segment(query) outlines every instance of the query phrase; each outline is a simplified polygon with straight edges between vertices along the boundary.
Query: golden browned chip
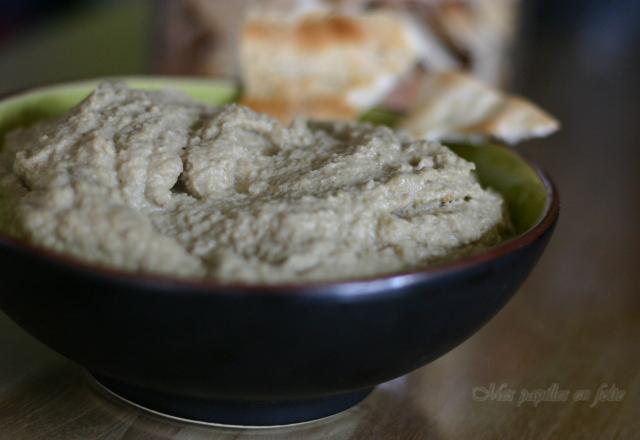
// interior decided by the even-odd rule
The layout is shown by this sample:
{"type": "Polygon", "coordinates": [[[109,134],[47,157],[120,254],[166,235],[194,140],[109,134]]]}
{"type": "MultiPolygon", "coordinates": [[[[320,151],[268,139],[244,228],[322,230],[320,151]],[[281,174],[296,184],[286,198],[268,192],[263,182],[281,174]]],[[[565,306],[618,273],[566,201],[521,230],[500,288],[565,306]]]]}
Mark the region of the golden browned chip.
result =
{"type": "Polygon", "coordinates": [[[330,118],[343,118],[349,114],[356,115],[380,102],[428,50],[434,58],[448,56],[434,46],[429,46],[408,17],[394,11],[380,10],[363,12],[353,15],[330,10],[317,9],[298,14],[278,14],[272,11],[268,14],[249,14],[241,31],[240,46],[240,65],[246,100],[250,103],[263,103],[260,107],[280,109],[284,106],[294,109],[300,116],[330,118]],[[270,99],[275,104],[267,104],[270,99]]]}
{"type": "Polygon", "coordinates": [[[290,100],[274,98],[255,98],[245,97],[241,99],[240,103],[253,109],[254,111],[266,113],[284,122],[292,121],[296,116],[305,115],[312,115],[315,119],[334,120],[353,120],[358,117],[358,113],[354,107],[348,105],[343,99],[335,97],[328,96],[307,100],[290,100]]]}
{"type": "Polygon", "coordinates": [[[496,139],[511,144],[530,138],[547,136],[559,128],[559,122],[541,109],[523,98],[504,94],[464,74],[456,72],[427,74],[421,85],[416,106],[402,123],[402,128],[407,129],[413,136],[430,140],[480,142],[489,139],[496,139]]]}

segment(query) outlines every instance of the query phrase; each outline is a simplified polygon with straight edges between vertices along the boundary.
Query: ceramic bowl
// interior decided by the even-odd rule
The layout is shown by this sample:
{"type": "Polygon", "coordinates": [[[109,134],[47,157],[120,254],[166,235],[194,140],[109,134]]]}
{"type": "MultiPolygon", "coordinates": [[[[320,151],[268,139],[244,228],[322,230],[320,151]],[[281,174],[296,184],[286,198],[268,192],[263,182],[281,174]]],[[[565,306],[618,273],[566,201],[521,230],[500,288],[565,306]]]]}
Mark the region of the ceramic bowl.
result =
{"type": "MultiPolygon", "coordinates": [[[[119,396],[151,410],[185,419],[236,425],[276,425],[300,422],[333,414],[359,402],[378,384],[410,372],[439,357],[468,338],[505,305],[535,265],[551,235],[558,216],[558,194],[547,176],[511,149],[495,145],[476,147],[459,145],[452,148],[476,164],[480,181],[504,194],[517,234],[511,239],[475,255],[433,267],[374,278],[276,285],[246,285],[184,280],[101,268],[0,235],[0,266],[2,270],[0,305],[3,311],[38,340],[87,369],[103,385],[119,396]]],[[[61,113],[84,97],[96,85],[96,81],[42,87],[0,101],[0,139],[12,128],[61,113]]],[[[130,85],[143,88],[175,87],[202,101],[217,104],[235,99],[237,89],[225,82],[152,78],[129,78],[130,85]]]]}

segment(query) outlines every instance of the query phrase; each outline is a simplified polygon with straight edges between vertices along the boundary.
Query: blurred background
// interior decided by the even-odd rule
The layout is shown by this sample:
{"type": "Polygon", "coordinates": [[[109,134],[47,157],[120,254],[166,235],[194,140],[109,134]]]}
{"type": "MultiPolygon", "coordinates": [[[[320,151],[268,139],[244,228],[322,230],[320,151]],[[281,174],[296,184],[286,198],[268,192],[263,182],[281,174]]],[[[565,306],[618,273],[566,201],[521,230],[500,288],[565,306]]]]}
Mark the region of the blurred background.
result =
{"type": "MultiPolygon", "coordinates": [[[[0,91],[34,84],[93,75],[125,74],[160,71],[172,73],[230,75],[234,70],[222,64],[231,58],[225,56],[232,48],[232,35],[240,23],[241,12],[251,4],[252,0],[222,1],[196,0],[25,0],[19,2],[0,0],[0,39],[2,83],[0,91]]],[[[328,3],[383,5],[418,13],[440,36],[447,33],[445,45],[468,68],[488,82],[497,83],[507,77],[502,70],[513,64],[514,58],[525,62],[538,44],[555,43],[569,44],[584,67],[602,72],[608,70],[610,64],[625,63],[627,71],[638,58],[637,42],[640,38],[640,4],[632,0],[379,0],[327,0],[328,3]],[[477,68],[478,64],[488,64],[487,57],[497,66],[477,68]],[[473,36],[463,35],[464,26],[471,27],[473,36]],[[448,29],[457,25],[458,31],[448,29]],[[473,38],[484,41],[469,42],[473,38]]],[[[283,0],[269,0],[276,4],[283,0]]]]}
{"type": "MultiPolygon", "coordinates": [[[[469,381],[521,383],[528,387],[545,387],[560,380],[565,386],[594,388],[604,380],[628,391],[624,406],[609,406],[595,412],[573,411],[580,417],[558,422],[554,406],[539,407],[534,414],[555,427],[553,432],[570,432],[579,425],[606,438],[633,438],[631,424],[638,426],[640,379],[638,375],[640,332],[640,57],[640,2],[633,0],[591,0],[453,1],[449,0],[399,1],[376,2],[421,12],[415,15],[430,26],[453,61],[484,81],[529,98],[562,121],[562,130],[550,138],[527,142],[516,148],[543,166],[555,180],[561,193],[561,218],[555,234],[539,266],[506,309],[470,341],[427,368],[429,376],[411,375],[413,381],[426,380],[434,390],[447,385],[437,365],[457,366],[471,359],[469,381]],[[457,35],[466,25],[471,31],[457,35]],[[485,10],[479,3],[493,4],[485,10]],[[456,19],[446,22],[447,13],[456,19]]],[[[237,10],[247,2],[189,1],[25,0],[18,2],[0,1],[0,93],[55,81],[105,75],[156,73],[238,76],[233,66],[225,61],[237,27],[237,10]]],[[[512,426],[528,426],[530,414],[511,409],[512,426]]],[[[451,412],[449,429],[454,433],[462,429],[451,412]]],[[[468,401],[469,387],[459,390],[468,401]]],[[[473,414],[490,413],[486,406],[473,414]]],[[[482,423],[471,424],[473,429],[483,428],[482,423]]],[[[457,393],[447,388],[448,397],[457,393]]]]}

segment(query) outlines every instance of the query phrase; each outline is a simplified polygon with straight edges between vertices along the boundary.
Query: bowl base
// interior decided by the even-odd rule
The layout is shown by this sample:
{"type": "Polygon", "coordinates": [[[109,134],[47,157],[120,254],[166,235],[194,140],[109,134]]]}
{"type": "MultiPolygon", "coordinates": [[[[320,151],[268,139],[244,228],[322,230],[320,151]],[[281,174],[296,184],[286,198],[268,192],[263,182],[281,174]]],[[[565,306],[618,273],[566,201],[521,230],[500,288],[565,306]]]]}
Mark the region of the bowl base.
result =
{"type": "Polygon", "coordinates": [[[359,403],[370,394],[373,388],[312,399],[282,400],[249,400],[201,399],[163,393],[137,387],[89,372],[90,376],[95,384],[104,391],[122,401],[153,414],[183,422],[230,427],[254,428],[290,425],[314,421],[334,415],[346,410],[359,403]]]}

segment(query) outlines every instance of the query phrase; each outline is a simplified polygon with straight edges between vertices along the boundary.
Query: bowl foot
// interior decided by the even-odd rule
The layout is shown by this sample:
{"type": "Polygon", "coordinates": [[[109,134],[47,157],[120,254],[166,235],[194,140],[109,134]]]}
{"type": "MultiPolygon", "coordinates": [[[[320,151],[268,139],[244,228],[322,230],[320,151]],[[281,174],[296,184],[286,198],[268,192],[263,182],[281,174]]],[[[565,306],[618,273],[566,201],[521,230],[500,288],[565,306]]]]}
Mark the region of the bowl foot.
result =
{"type": "Polygon", "coordinates": [[[282,400],[213,400],[188,397],[163,393],[141,388],[123,383],[97,374],[90,373],[97,385],[111,395],[134,406],[161,416],[187,422],[212,425],[244,427],[269,427],[296,424],[318,420],[344,411],[362,401],[373,389],[369,389],[312,399],[282,400]]]}

